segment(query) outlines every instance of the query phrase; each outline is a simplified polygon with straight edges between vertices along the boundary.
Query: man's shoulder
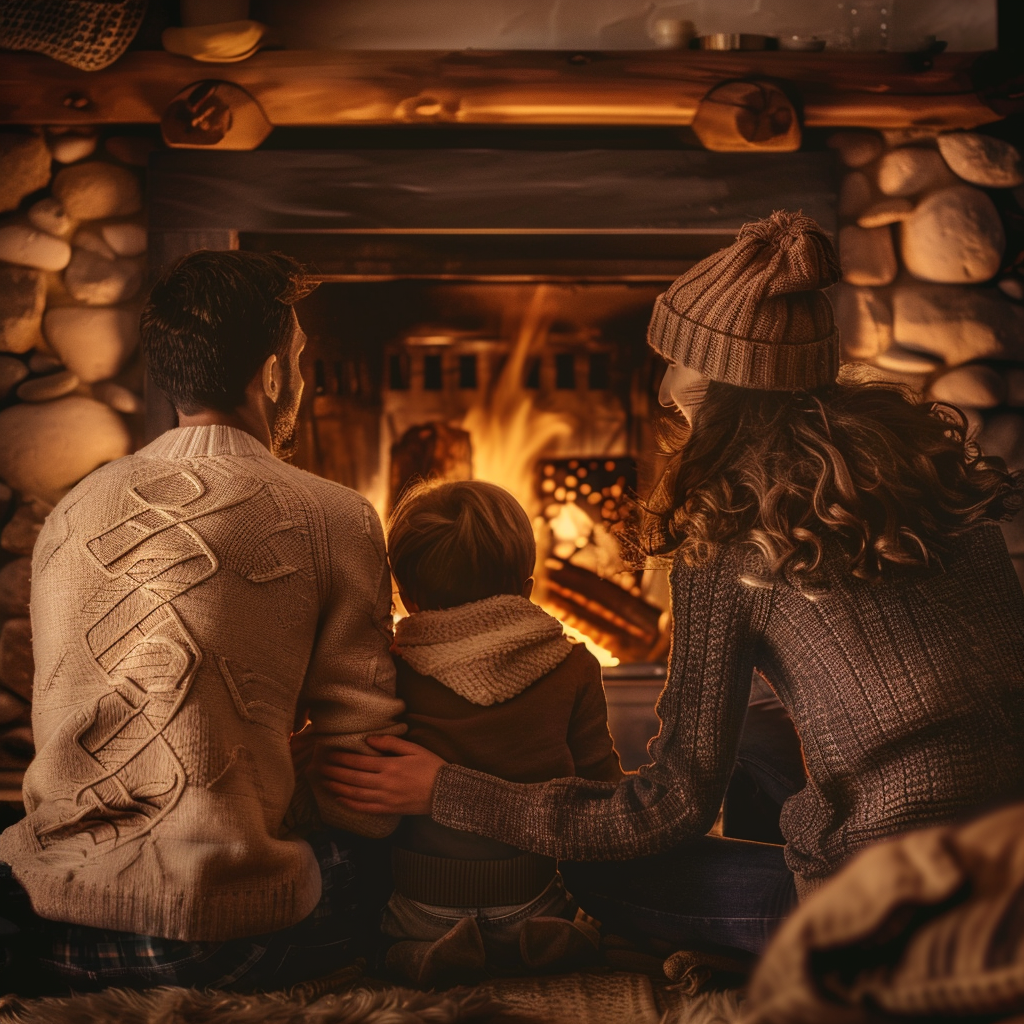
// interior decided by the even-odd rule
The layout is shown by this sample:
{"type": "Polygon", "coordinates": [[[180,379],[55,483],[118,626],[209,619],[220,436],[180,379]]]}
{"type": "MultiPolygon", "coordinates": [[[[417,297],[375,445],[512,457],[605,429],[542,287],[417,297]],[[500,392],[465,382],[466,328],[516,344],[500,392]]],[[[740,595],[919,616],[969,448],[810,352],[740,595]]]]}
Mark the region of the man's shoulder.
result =
{"type": "Polygon", "coordinates": [[[297,491],[304,492],[323,509],[325,516],[329,519],[337,518],[348,519],[355,516],[361,519],[369,515],[379,523],[379,519],[373,506],[367,498],[352,488],[283,462],[277,462],[277,474],[282,483],[293,486],[297,491]]]}

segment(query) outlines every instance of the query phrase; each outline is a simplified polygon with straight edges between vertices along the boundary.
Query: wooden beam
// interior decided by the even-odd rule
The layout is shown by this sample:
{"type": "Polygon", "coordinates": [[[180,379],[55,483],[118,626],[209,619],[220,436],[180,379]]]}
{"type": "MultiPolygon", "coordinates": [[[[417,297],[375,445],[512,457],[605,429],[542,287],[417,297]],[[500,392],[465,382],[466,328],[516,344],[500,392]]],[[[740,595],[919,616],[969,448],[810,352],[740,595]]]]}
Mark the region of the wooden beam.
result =
{"type": "Polygon", "coordinates": [[[802,98],[805,127],[849,126],[966,128],[1000,119],[977,95],[970,76],[978,54],[943,54],[924,60],[914,54],[658,51],[577,54],[549,51],[464,52],[418,51],[268,51],[237,64],[202,64],[164,52],[133,51],[102,71],[83,72],[37,54],[4,53],[0,75],[0,123],[41,124],[156,123],[174,96],[189,84],[211,77],[236,83],[255,96],[275,126],[342,126],[445,123],[475,125],[525,124],[684,126],[691,124],[701,99],[720,82],[754,77],[787,81],[802,98]]]}

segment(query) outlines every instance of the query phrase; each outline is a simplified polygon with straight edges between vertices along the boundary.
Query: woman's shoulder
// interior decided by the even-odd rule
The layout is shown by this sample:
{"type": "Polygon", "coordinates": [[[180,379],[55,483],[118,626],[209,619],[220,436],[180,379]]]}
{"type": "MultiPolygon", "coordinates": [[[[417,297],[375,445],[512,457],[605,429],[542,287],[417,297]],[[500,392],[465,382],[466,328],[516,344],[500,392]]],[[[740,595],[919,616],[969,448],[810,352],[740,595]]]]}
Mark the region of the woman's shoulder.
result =
{"type": "Polygon", "coordinates": [[[711,546],[697,558],[688,557],[678,554],[673,561],[670,577],[676,582],[692,581],[704,578],[718,586],[737,585],[770,587],[772,583],[772,573],[769,565],[763,554],[750,544],[734,543],[722,543],[711,546]]]}

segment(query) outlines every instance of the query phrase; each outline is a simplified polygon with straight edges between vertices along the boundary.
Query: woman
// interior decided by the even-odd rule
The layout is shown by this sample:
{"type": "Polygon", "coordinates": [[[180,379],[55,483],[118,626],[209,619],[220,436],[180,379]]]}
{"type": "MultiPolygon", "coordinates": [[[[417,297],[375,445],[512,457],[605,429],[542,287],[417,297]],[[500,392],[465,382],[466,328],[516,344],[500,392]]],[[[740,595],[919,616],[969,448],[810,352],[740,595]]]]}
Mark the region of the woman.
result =
{"type": "Polygon", "coordinates": [[[951,822],[1024,796],[1024,599],[996,521],[1021,505],[1021,480],[996,459],[983,459],[965,439],[965,418],[951,407],[915,405],[900,389],[837,381],[840,348],[829,302],[821,290],[839,278],[835,251],[816,223],[799,215],[779,213],[743,228],[734,245],[697,264],[658,299],[647,340],[670,364],[668,389],[692,418],[692,433],[642,515],[641,542],[650,553],[672,553],[674,636],[667,683],[658,705],[662,731],[649,747],[654,762],[616,785],[569,778],[534,786],[514,785],[447,764],[398,739],[373,740],[374,749],[403,756],[383,760],[347,755],[325,770],[337,795],[352,808],[378,812],[431,813],[436,821],[571,861],[634,861],[584,865],[568,878],[590,911],[618,925],[632,925],[681,943],[716,942],[757,952],[794,897],[812,892],[859,848],[921,826],[951,822]],[[793,719],[802,743],[808,783],[783,806],[786,869],[776,847],[707,837],[732,770],[755,667],[767,679],[793,719]]]}

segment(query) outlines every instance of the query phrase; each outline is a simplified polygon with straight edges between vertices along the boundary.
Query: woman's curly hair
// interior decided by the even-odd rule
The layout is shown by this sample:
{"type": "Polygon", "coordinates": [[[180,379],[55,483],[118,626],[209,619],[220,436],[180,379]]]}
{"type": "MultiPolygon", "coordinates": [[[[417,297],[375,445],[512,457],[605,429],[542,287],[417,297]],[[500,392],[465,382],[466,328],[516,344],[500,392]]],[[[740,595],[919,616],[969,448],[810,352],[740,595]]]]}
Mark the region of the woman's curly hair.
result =
{"type": "Polygon", "coordinates": [[[980,521],[1010,518],[1022,505],[1022,473],[1009,473],[1003,459],[984,457],[968,439],[965,415],[952,405],[916,402],[908,388],[853,380],[806,392],[764,391],[711,382],[692,429],[649,499],[637,506],[635,542],[645,556],[674,552],[688,564],[700,564],[719,543],[742,543],[760,550],[773,571],[809,575],[817,569],[830,539],[842,548],[853,576],[876,581],[894,566],[925,566],[940,560],[951,539],[980,521]]]}

